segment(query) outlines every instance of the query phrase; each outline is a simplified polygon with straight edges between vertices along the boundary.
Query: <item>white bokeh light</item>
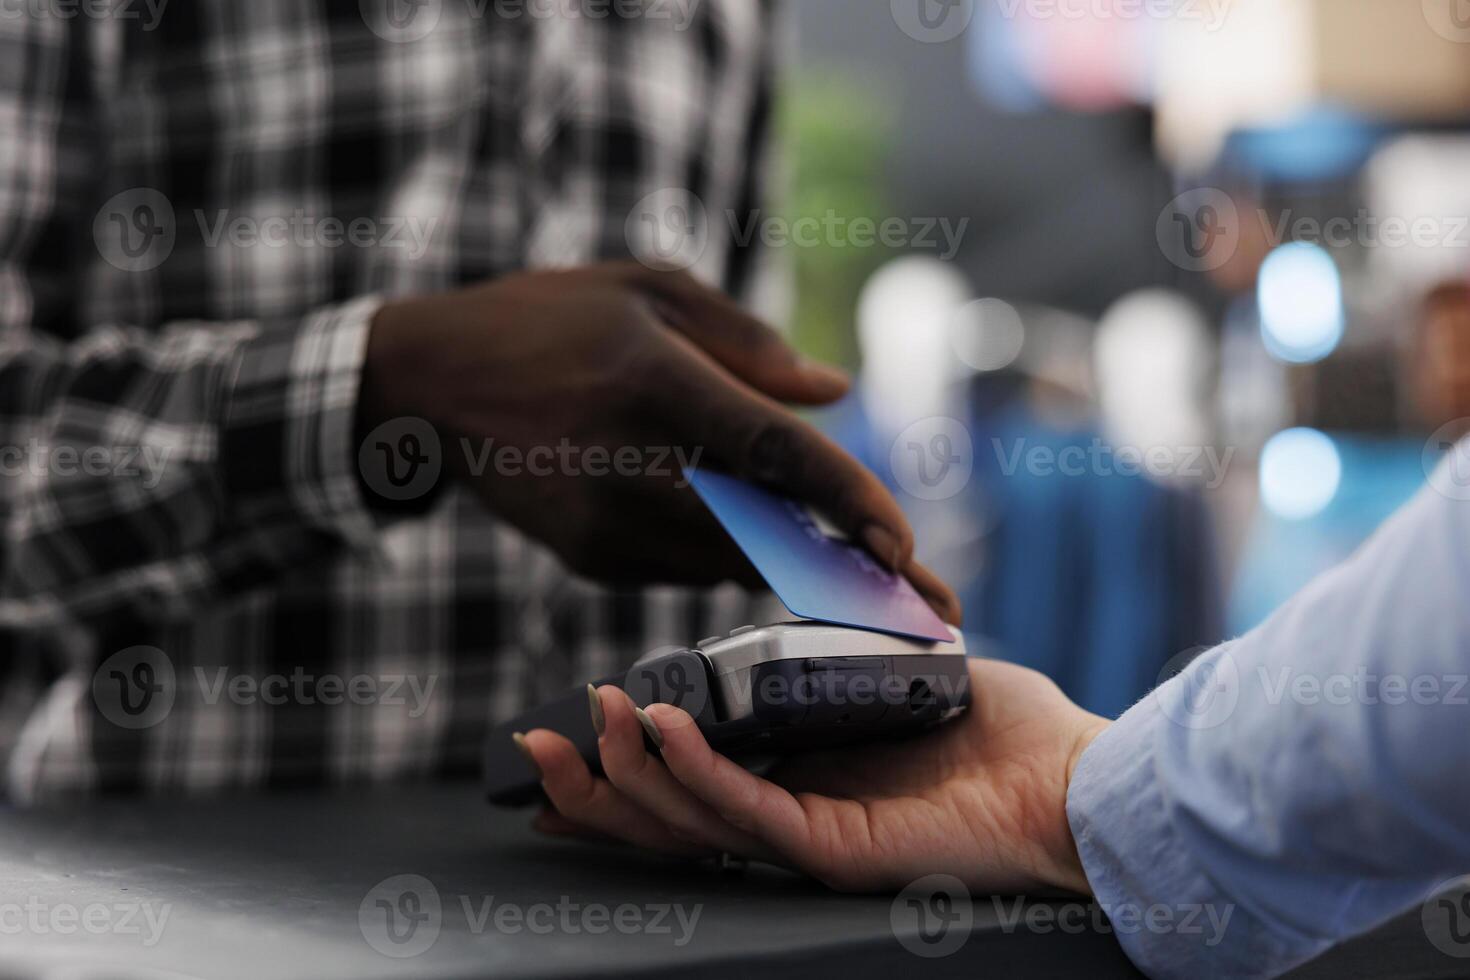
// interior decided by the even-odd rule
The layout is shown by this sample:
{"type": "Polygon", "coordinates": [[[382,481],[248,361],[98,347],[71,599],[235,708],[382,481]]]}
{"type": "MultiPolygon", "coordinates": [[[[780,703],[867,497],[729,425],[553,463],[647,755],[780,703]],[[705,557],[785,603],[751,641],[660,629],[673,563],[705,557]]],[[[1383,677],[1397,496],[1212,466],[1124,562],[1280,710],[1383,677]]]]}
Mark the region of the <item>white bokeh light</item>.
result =
{"type": "Polygon", "coordinates": [[[1290,363],[1311,363],[1328,356],[1340,343],[1345,328],[1341,275],[1330,254],[1318,245],[1298,242],[1277,247],[1264,261],[1259,273],[1257,294],[1263,340],[1272,355],[1290,363]]]}
{"type": "Polygon", "coordinates": [[[1340,454],[1332,439],[1320,431],[1309,428],[1293,428],[1277,433],[1264,446],[1260,458],[1259,483],[1262,504],[1272,513],[1286,520],[1303,520],[1320,514],[1335,498],[1340,484],[1342,471],[1340,454]]]}
{"type": "Polygon", "coordinates": [[[1008,367],[1021,355],[1025,341],[1025,328],[1020,314],[1011,304],[997,298],[984,298],[964,305],[955,313],[952,341],[955,353],[963,363],[980,372],[998,371],[1008,367]]]}
{"type": "Polygon", "coordinates": [[[1208,442],[1210,428],[1205,407],[1210,370],[1214,359],[1213,342],[1206,322],[1196,306],[1184,296],[1161,288],[1134,292],[1117,301],[1099,321],[1094,348],[1094,374],[1104,429],[1112,444],[1150,451],[1166,450],[1174,454],[1191,453],[1208,442]]]}
{"type": "Polygon", "coordinates": [[[949,414],[952,383],[962,374],[950,338],[956,312],[971,299],[969,284],[959,270],[936,259],[915,256],[896,259],[876,271],[865,284],[859,299],[857,315],[858,337],[863,359],[862,373],[864,405],[881,433],[891,436],[921,418],[949,414]]]}

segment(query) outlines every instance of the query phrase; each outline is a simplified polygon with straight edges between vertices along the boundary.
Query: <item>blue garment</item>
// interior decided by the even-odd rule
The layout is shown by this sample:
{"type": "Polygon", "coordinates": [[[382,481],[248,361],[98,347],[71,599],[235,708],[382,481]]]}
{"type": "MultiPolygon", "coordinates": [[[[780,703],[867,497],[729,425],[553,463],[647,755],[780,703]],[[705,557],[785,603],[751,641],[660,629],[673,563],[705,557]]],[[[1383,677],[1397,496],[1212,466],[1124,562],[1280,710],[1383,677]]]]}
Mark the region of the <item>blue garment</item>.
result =
{"type": "MultiPolygon", "coordinates": [[[[1207,653],[1116,721],[1084,752],[1069,789],[1068,814],[1083,864],[1100,905],[1137,921],[1140,911],[1163,905],[1177,923],[1192,909],[1196,924],[1226,921],[1222,930],[1118,929],[1119,938],[1134,964],[1153,977],[1273,976],[1416,905],[1470,867],[1470,685],[1470,502],[1436,492],[1432,482],[1346,563],[1321,577],[1250,633],[1207,653]]],[[[1470,440],[1455,451],[1470,459],[1470,440]]]]}
{"type": "Polygon", "coordinates": [[[972,424],[976,442],[976,482],[994,515],[985,574],[976,582],[958,587],[969,618],[994,645],[993,654],[1048,674],[1078,704],[1105,717],[1117,717],[1158,682],[1161,670],[1177,653],[1220,641],[1222,634],[1215,549],[1205,505],[1198,492],[1160,485],[1142,476],[1118,471],[1122,465],[1094,429],[1063,430],[1045,425],[1018,406],[972,424]],[[1042,459],[1072,460],[1070,471],[1012,466],[1022,452],[1040,451],[1042,459]]]}

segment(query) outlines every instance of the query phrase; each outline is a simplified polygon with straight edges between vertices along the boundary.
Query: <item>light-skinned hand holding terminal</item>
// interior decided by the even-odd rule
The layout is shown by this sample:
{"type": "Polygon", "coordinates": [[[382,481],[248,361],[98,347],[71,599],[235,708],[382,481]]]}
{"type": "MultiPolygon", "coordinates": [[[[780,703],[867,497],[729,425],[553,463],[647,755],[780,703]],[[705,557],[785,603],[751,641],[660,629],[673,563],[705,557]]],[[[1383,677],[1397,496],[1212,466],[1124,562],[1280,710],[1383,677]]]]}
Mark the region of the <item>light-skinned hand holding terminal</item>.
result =
{"type": "Polygon", "coordinates": [[[532,731],[522,740],[543,770],[545,790],[556,809],[539,820],[548,833],[598,833],[677,854],[728,851],[801,869],[843,890],[895,890],[928,873],[951,872],[978,892],[1074,890],[1093,893],[1105,911],[1211,912],[1224,930],[1116,929],[1134,963],[1153,977],[1274,976],[1421,903],[1470,867],[1470,687],[1470,501],[1453,465],[1470,459],[1468,440],[1420,493],[1347,563],[1323,576],[1248,635],[1206,653],[1110,725],[1072,705],[1048,680],[1013,665],[977,660],[972,669],[975,703],[966,719],[916,741],[790,759],[763,779],[712,753],[685,713],[656,704],[641,719],[621,691],[606,687],[596,694],[606,724],[599,744],[607,779],[593,778],[568,742],[552,731],[532,731]],[[657,733],[658,757],[644,751],[644,725],[657,733]]]}
{"type": "Polygon", "coordinates": [[[985,705],[923,740],[809,754],[787,762],[763,779],[712,751],[688,714],[670,705],[652,705],[645,714],[662,739],[661,760],[646,753],[641,721],[627,695],[612,685],[596,691],[605,721],[599,745],[606,778],[593,778],[570,741],[544,729],[525,736],[544,775],[544,789],[559,815],[542,819],[544,829],[573,831],[577,826],[676,854],[730,852],[796,867],[841,890],[896,889],[935,869],[951,870],[977,891],[1082,890],[1087,888],[1064,812],[1068,776],[1084,748],[1107,723],[1075,706],[1042,674],[1003,662],[976,660],[971,665],[972,691],[981,692],[985,705]]]}

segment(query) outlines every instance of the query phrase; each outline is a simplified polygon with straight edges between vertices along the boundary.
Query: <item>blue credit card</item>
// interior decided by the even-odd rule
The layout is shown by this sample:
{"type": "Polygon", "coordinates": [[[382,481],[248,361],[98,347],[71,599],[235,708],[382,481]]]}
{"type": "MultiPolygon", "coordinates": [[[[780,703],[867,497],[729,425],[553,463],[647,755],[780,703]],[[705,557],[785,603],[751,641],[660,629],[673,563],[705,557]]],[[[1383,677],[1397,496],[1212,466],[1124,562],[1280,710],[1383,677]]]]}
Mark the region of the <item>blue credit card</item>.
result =
{"type": "Polygon", "coordinates": [[[863,547],[844,538],[803,505],[723,474],[704,470],[690,470],[686,473],[693,487],[791,613],[803,618],[936,641],[952,641],[950,630],[906,578],[887,571],[863,547]]]}

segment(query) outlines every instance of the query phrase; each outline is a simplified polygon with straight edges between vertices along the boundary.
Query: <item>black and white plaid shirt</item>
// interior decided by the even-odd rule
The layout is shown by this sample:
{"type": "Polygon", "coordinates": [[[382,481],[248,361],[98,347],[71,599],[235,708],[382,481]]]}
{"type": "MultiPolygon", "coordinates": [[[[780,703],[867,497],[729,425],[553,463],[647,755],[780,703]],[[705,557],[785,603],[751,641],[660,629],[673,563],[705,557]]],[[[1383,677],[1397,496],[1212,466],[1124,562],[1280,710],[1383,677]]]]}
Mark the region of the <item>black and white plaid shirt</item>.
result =
{"type": "MultiPolygon", "coordinates": [[[[0,740],[9,797],[27,801],[75,792],[203,790],[314,781],[383,780],[473,773],[488,725],[574,681],[613,671],[655,646],[690,643],[769,612],[739,592],[608,592],[568,576],[545,550],[498,523],[452,487],[425,516],[391,522],[365,506],[352,424],[367,326],[382,297],[439,290],[528,268],[572,265],[628,255],[627,218],[648,194],[683,187],[714,213],[749,210],[757,200],[770,110],[775,26],[769,5],[751,0],[111,0],[103,16],[96,4],[37,0],[0,13],[0,597],[0,740]]],[[[758,257],[712,223],[694,271],[748,297],[758,257]]]]}

